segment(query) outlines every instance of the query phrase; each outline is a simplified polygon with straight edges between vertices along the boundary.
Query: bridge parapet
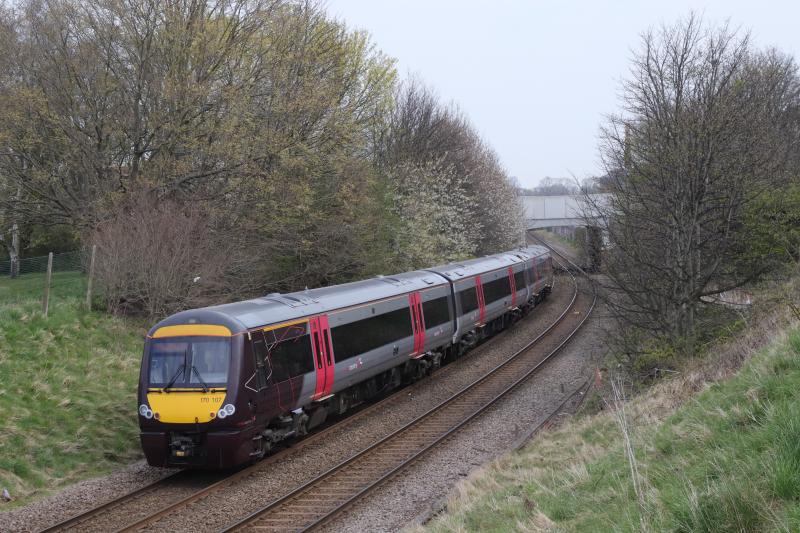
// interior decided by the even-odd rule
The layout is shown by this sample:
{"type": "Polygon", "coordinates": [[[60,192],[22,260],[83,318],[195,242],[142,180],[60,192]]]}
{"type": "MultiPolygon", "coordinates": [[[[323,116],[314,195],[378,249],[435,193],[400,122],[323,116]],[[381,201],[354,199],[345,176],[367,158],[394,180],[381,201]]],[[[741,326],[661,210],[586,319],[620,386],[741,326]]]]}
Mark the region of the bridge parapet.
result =
{"type": "MultiPolygon", "coordinates": [[[[555,195],[551,196],[539,195],[524,195],[520,197],[523,208],[526,227],[530,229],[536,229],[550,227],[570,226],[574,227],[587,225],[587,218],[593,218],[594,211],[588,207],[583,195],[555,195]]],[[[592,200],[601,204],[605,203],[610,195],[604,194],[592,194],[592,200]]]]}

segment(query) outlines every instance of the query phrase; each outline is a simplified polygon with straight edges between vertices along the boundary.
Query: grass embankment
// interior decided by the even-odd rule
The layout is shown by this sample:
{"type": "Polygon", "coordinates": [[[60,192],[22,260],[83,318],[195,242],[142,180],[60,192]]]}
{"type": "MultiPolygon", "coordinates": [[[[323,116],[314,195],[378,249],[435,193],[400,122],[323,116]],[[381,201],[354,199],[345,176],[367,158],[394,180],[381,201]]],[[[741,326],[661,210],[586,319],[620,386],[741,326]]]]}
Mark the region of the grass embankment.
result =
{"type": "Polygon", "coordinates": [[[549,243],[555,243],[559,245],[576,257],[581,251],[579,246],[576,240],[567,236],[563,236],[548,230],[541,229],[533,231],[535,234],[549,243]]]}
{"type": "Polygon", "coordinates": [[[15,501],[9,504],[0,501],[0,511],[12,508],[72,482],[106,472],[140,456],[137,436],[135,392],[145,324],[82,309],[86,281],[77,273],[54,273],[48,319],[43,316],[41,305],[44,275],[27,274],[13,280],[7,278],[0,280],[0,487],[7,487],[15,501]]]}
{"type": "Polygon", "coordinates": [[[706,362],[706,367],[658,384],[648,393],[625,404],[625,418],[631,426],[638,489],[634,489],[632,464],[625,452],[618,409],[576,418],[533,441],[521,451],[502,458],[460,485],[447,510],[428,525],[434,531],[468,530],[480,531],[539,530],[574,531],[800,531],[800,329],[794,328],[787,335],[756,352],[733,378],[718,381],[720,360],[706,362]]]}

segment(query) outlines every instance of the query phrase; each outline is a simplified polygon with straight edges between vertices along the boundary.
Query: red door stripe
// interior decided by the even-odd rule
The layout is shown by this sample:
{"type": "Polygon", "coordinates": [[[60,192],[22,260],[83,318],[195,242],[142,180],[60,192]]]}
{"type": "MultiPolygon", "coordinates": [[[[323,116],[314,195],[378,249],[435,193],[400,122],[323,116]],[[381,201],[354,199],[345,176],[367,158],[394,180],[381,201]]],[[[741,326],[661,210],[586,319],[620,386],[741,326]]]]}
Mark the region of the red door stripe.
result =
{"type": "Polygon", "coordinates": [[[419,354],[425,351],[426,329],[423,310],[422,305],[421,296],[419,292],[415,293],[417,307],[418,323],[419,349],[418,347],[419,354]]]}
{"type": "Polygon", "coordinates": [[[515,281],[513,267],[509,265],[508,272],[511,291],[512,299],[512,307],[516,307],[517,294],[517,290],[515,285],[515,281]]]}
{"type": "Polygon", "coordinates": [[[325,374],[326,368],[323,351],[323,348],[320,343],[320,338],[319,317],[312,317],[309,321],[311,339],[312,353],[315,361],[316,377],[315,391],[313,399],[317,399],[323,396],[325,388],[325,374]]]}
{"type": "Polygon", "coordinates": [[[476,291],[478,299],[479,309],[479,324],[483,324],[485,317],[485,303],[484,299],[483,288],[480,275],[475,277],[476,291]]]}
{"type": "Polygon", "coordinates": [[[332,346],[332,341],[328,319],[327,315],[320,315],[320,329],[324,353],[325,375],[325,384],[323,396],[331,394],[333,388],[335,373],[335,361],[332,346]]]}
{"type": "Polygon", "coordinates": [[[330,394],[333,388],[335,368],[335,364],[329,325],[327,315],[320,315],[309,320],[311,338],[312,352],[315,361],[316,375],[315,392],[313,398],[315,400],[326,396],[330,394]]]}
{"type": "Polygon", "coordinates": [[[409,306],[413,336],[413,343],[412,356],[416,354],[418,349],[418,335],[417,311],[415,303],[415,293],[410,293],[408,296],[409,306]]]}

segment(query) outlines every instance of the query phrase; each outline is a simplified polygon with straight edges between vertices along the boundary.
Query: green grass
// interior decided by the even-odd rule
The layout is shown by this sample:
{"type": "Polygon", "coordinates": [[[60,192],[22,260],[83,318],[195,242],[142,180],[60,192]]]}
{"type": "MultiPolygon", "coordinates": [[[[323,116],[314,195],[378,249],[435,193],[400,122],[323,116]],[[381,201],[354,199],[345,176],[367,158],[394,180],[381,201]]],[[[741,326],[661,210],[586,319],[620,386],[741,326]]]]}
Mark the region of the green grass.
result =
{"type": "Polygon", "coordinates": [[[11,504],[0,503],[2,511],[29,501],[72,482],[105,472],[140,457],[137,433],[135,391],[144,330],[144,324],[82,309],[86,281],[77,272],[57,272],[53,276],[48,318],[43,317],[41,302],[44,278],[43,274],[26,274],[17,279],[0,278],[0,487],[6,487],[16,500],[11,504]]]}
{"type": "Polygon", "coordinates": [[[554,241],[562,246],[576,255],[581,253],[580,247],[575,239],[552,232],[548,230],[537,230],[533,233],[539,234],[539,236],[547,241],[553,242],[554,241]]]}
{"type": "Polygon", "coordinates": [[[500,460],[459,487],[460,494],[452,499],[447,512],[427,526],[434,531],[498,531],[523,530],[592,531],[665,531],[688,532],[735,531],[800,531],[800,330],[794,330],[787,339],[757,353],[734,378],[712,384],[675,411],[669,406],[677,389],[666,384],[653,394],[632,400],[626,408],[635,430],[633,439],[641,489],[638,497],[634,490],[630,465],[623,451],[621,431],[609,411],[577,419],[531,443],[525,449],[500,460]]]}

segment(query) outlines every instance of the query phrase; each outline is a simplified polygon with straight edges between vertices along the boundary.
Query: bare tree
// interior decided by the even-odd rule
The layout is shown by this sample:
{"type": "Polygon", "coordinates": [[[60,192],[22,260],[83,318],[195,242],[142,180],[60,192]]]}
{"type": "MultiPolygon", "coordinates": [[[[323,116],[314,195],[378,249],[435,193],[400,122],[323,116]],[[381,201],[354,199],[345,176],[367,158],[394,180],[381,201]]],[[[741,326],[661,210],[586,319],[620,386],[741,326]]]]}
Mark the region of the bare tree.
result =
{"type": "Polygon", "coordinates": [[[623,83],[623,113],[610,117],[602,132],[602,153],[608,173],[602,184],[611,201],[602,204],[587,196],[590,207],[601,215],[601,224],[610,240],[607,268],[614,310],[629,324],[667,337],[692,353],[701,298],[737,287],[757,277],[764,269],[763,258],[742,253],[742,244],[746,242],[745,211],[754,200],[784,179],[790,146],[786,139],[793,121],[785,120],[785,107],[797,106],[796,93],[792,93],[794,71],[789,67],[776,77],[761,65],[749,48],[749,37],[725,26],[710,29],[694,14],[675,25],[643,34],[641,49],[634,55],[630,77],[623,83]]]}
{"type": "MultiPolygon", "coordinates": [[[[231,275],[236,266],[231,243],[213,229],[206,213],[196,206],[182,206],[170,201],[156,202],[146,194],[129,196],[115,208],[116,215],[100,224],[89,237],[89,241],[97,246],[96,277],[109,311],[115,313],[135,313],[154,318],[189,307],[207,305],[218,302],[220,294],[230,288],[231,275]]],[[[234,290],[242,290],[242,283],[234,290]]]]}

